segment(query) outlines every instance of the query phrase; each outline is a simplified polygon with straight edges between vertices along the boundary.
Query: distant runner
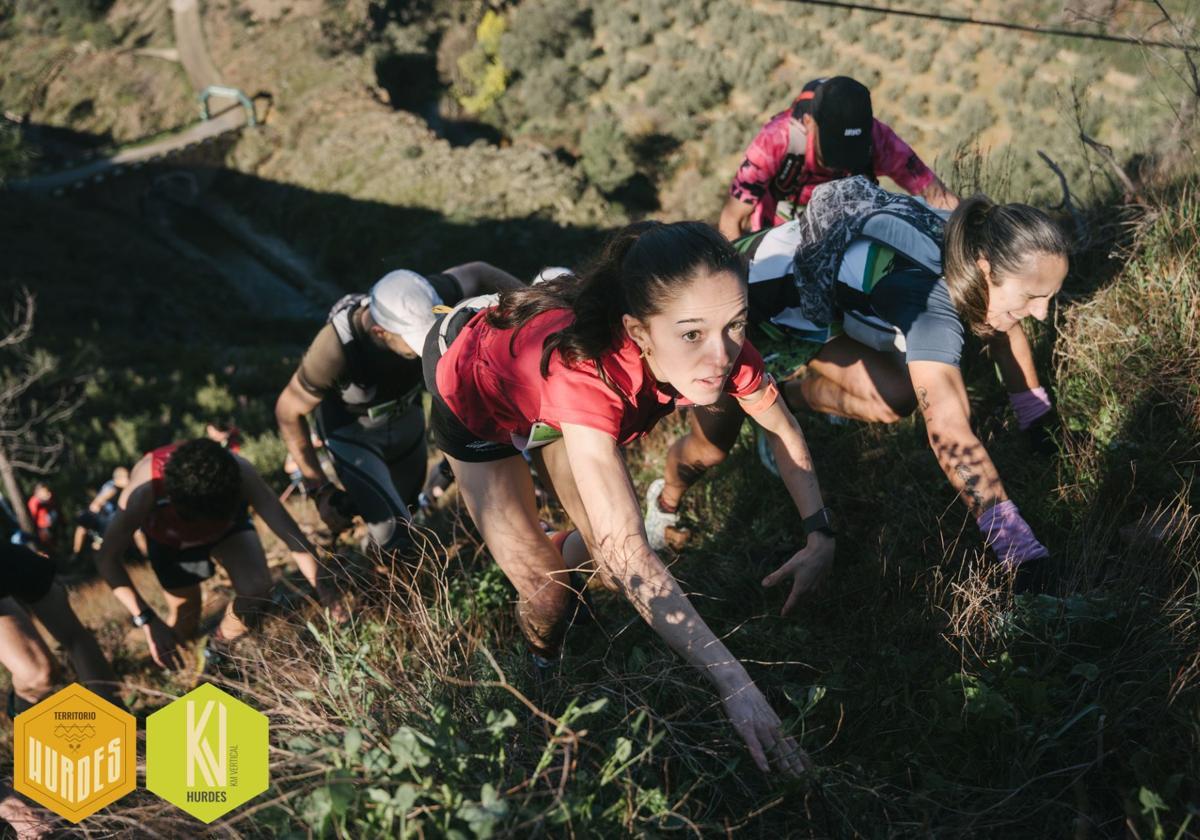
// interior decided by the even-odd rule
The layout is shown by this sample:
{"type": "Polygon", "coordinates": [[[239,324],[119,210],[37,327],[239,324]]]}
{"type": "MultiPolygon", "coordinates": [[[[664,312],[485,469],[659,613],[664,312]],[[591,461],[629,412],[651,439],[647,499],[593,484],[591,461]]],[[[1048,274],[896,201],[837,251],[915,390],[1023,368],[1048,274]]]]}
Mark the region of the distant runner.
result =
{"type": "MultiPolygon", "coordinates": [[[[79,514],[73,540],[73,554],[77,557],[85,550],[89,536],[96,541],[100,541],[119,508],[119,496],[129,482],[129,470],[125,467],[116,467],[113,472],[111,479],[103,484],[85,510],[79,514]]],[[[144,535],[139,531],[133,535],[139,551],[144,557],[147,552],[144,535]]]]}
{"type": "Polygon", "coordinates": [[[206,437],[220,444],[234,454],[239,454],[242,446],[243,440],[241,431],[231,418],[224,418],[207,422],[205,431],[206,437]]]}
{"type": "Polygon", "coordinates": [[[27,509],[33,524],[35,541],[40,548],[45,551],[53,551],[55,541],[55,529],[59,520],[59,510],[56,497],[51,488],[45,482],[39,482],[34,485],[33,493],[27,501],[27,509]]]}
{"type": "Polygon", "coordinates": [[[236,594],[212,638],[221,644],[245,634],[269,600],[272,582],[264,550],[248,513],[251,507],[290,550],[292,557],[325,606],[339,619],[346,613],[311,545],[285,508],[250,463],[206,438],[161,447],[144,456],[136,465],[96,559],[97,568],[131,616],[134,626],[144,629],[153,660],[162,667],[178,666],[177,642],[196,636],[202,607],[201,583],[215,573],[214,560],[226,570],[236,594]],[[136,590],[121,562],[134,531],[140,527],[147,536],[150,563],[164,591],[168,607],[166,619],[159,617],[136,590]]]}
{"type": "Polygon", "coordinates": [[[409,545],[410,507],[415,507],[426,477],[427,455],[420,352],[438,306],[451,306],[468,296],[525,286],[514,277],[490,264],[474,261],[427,277],[408,270],[391,271],[375,284],[369,294],[347,295],[332,307],[328,322],[317,334],[275,406],[281,436],[321,516],[335,537],[348,527],[355,512],[367,522],[369,540],[382,549],[392,550],[409,545]],[[314,415],[317,431],[333,459],[344,492],[326,477],[310,439],[306,416],[314,415]]]}
{"type": "MultiPolygon", "coordinates": [[[[1026,316],[1044,320],[1067,274],[1070,245],[1063,231],[1041,211],[1023,204],[997,205],[981,195],[964,200],[947,222],[911,197],[889,194],[861,177],[820,186],[804,217],[736,243],[749,259],[751,319],[796,346],[815,349],[803,378],[785,383],[783,393],[791,409],[890,424],[919,409],[924,417],[930,446],[945,474],[976,519],[985,542],[1005,566],[1016,571],[1014,589],[1021,591],[1044,588],[1048,554],[1012,502],[987,451],[971,429],[969,401],[960,368],[967,330],[986,340],[990,357],[1001,370],[1020,429],[1029,431],[1036,449],[1049,443],[1046,427],[1053,417],[1049,395],[1039,382],[1029,342],[1020,323],[1026,316]]],[[[693,410],[690,432],[671,446],[664,479],[653,483],[647,505],[647,528],[652,543],[664,541],[663,530],[677,523],[676,509],[687,487],[729,454],[744,416],[731,404],[693,410]]]]}
{"type": "Polygon", "coordinates": [[[808,204],[814,187],[846,176],[863,175],[873,180],[884,174],[912,195],[923,196],[934,208],[953,210],[958,199],[890,127],[874,118],[870,90],[852,78],[840,76],[808,82],[790,108],[775,115],[751,142],[731,186],[730,196],[721,212],[719,228],[732,242],[742,235],[782,224],[796,215],[796,209],[808,204]]]}

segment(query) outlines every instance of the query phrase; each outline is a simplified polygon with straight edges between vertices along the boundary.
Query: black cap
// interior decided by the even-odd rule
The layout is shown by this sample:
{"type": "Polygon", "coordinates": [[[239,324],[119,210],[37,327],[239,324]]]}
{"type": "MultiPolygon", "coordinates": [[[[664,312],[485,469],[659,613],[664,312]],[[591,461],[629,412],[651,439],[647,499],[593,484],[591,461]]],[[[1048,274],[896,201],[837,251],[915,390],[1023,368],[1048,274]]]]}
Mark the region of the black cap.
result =
{"type": "Polygon", "coordinates": [[[873,113],[870,92],[865,86],[850,77],[840,76],[828,79],[817,88],[812,105],[812,116],[818,126],[821,158],[826,168],[849,171],[854,174],[863,174],[871,172],[871,156],[873,113]]]}

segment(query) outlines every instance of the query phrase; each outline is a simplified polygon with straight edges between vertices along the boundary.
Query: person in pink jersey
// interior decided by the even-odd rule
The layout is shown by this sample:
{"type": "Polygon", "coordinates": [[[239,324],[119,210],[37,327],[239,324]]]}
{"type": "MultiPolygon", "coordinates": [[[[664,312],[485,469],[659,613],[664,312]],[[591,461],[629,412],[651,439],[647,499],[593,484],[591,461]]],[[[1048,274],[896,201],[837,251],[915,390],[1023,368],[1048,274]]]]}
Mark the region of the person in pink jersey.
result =
{"type": "MultiPolygon", "coordinates": [[[[467,509],[495,559],[518,592],[517,619],[538,668],[553,668],[577,598],[572,571],[592,568],[602,584],[622,593],[668,645],[715,684],[730,720],[761,770],[801,773],[809,762],[742,665],[708,627],[646,539],[638,502],[620,447],[647,434],[659,420],[681,405],[707,405],[727,394],[764,429],[779,460],[780,473],[802,517],[825,511],[810,454],[799,426],[785,408],[757,350],[746,340],[747,286],[743,263],[726,239],[706,224],[645,222],[618,232],[588,269],[483,301],[465,301],[431,327],[422,357],[432,401],[431,425],[437,445],[449,458],[467,509]],[[523,454],[528,454],[578,529],[547,538],[539,525],[533,482],[523,454]]],[[[817,576],[831,564],[835,543],[831,534],[811,534],[792,573],[817,576]]]]}
{"type": "Polygon", "coordinates": [[[953,211],[959,200],[912,149],[888,125],[874,118],[870,90],[850,77],[841,76],[810,81],[789,109],[775,115],[753,139],[735,176],[718,227],[732,241],[745,234],[780,225],[794,216],[794,209],[807,205],[815,186],[850,175],[887,176],[912,195],[922,196],[932,207],[953,211]]]}

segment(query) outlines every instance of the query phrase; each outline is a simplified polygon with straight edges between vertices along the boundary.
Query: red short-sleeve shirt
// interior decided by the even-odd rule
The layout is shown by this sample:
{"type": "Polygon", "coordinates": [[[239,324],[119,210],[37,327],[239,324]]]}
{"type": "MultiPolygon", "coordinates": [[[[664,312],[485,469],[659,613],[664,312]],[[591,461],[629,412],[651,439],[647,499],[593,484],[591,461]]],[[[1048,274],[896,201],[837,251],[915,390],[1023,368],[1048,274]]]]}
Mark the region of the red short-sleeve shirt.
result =
{"type": "MultiPolygon", "coordinates": [[[[604,431],[622,446],[648,433],[659,420],[680,405],[691,404],[670,386],[656,381],[641,359],[637,345],[626,336],[598,361],[567,365],[556,351],[551,355],[548,376],[541,376],[540,365],[544,338],[568,326],[574,318],[570,310],[560,309],[538,314],[520,329],[510,351],[513,330],[493,328],[486,320],[486,310],[477,314],[463,329],[438,363],[436,375],[439,394],[460,422],[481,439],[507,444],[526,438],[537,421],[560,430],[565,422],[604,431]],[[601,366],[610,384],[600,377],[601,366]]],[[[749,340],[743,344],[724,390],[737,397],[747,397],[759,389],[763,376],[763,361],[749,340]]]]}

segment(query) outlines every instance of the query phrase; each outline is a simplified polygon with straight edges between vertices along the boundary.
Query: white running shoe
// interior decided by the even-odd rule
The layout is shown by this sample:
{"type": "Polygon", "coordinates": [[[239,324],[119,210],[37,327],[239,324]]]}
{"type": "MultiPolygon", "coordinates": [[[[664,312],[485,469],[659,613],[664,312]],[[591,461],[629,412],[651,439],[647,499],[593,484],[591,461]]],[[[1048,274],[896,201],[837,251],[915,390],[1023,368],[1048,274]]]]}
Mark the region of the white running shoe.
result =
{"type": "Polygon", "coordinates": [[[665,485],[664,479],[660,478],[652,482],[647,491],[646,504],[645,527],[650,547],[656,551],[661,551],[667,548],[666,531],[668,527],[676,527],[679,520],[679,512],[669,513],[663,512],[659,506],[659,499],[665,485]]]}

